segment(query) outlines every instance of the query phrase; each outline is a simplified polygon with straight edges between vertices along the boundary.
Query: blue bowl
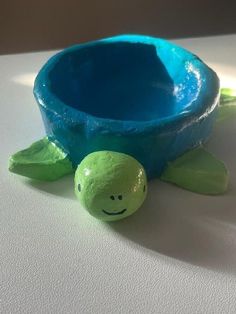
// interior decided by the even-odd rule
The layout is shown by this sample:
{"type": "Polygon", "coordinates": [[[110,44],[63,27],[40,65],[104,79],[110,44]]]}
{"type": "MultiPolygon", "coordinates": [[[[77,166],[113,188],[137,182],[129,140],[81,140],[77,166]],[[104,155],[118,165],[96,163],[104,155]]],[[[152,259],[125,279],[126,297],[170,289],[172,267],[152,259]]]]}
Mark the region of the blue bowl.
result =
{"type": "Polygon", "coordinates": [[[216,114],[216,108],[219,97],[219,81],[217,75],[195,55],[182,48],[162,39],[138,35],[122,35],[70,47],[53,56],[41,69],[35,81],[34,94],[40,108],[48,137],[62,147],[69,155],[75,167],[88,154],[95,151],[108,150],[122,152],[132,156],[142,163],[147,172],[148,178],[153,178],[160,175],[169,160],[173,160],[187,150],[199,145],[209,137],[216,114]]]}

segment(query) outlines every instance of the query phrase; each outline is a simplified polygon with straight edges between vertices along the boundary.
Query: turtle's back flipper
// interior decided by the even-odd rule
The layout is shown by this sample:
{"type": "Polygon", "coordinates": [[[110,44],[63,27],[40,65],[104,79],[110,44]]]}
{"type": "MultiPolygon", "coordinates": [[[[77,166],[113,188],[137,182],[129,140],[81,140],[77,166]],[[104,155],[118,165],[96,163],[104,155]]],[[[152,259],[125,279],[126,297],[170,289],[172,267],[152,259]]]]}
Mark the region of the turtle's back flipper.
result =
{"type": "Polygon", "coordinates": [[[50,141],[47,137],[46,137],[34,143],[28,148],[18,152],[10,157],[9,164],[9,170],[20,175],[28,177],[34,179],[48,181],[52,181],[57,179],[61,177],[74,171],[71,163],[66,153],[54,143],[50,141]]]}
{"type": "Polygon", "coordinates": [[[161,176],[161,180],[169,182],[175,184],[180,187],[190,190],[197,193],[204,194],[210,194],[215,195],[224,193],[227,189],[229,177],[228,172],[223,162],[219,161],[211,154],[201,147],[199,147],[188,152],[178,158],[174,161],[169,163],[167,167],[161,176]]]}
{"type": "Polygon", "coordinates": [[[229,118],[235,118],[236,116],[236,91],[235,89],[227,88],[222,88],[221,91],[220,98],[220,102],[218,107],[218,111],[217,122],[222,121],[229,118]]]}

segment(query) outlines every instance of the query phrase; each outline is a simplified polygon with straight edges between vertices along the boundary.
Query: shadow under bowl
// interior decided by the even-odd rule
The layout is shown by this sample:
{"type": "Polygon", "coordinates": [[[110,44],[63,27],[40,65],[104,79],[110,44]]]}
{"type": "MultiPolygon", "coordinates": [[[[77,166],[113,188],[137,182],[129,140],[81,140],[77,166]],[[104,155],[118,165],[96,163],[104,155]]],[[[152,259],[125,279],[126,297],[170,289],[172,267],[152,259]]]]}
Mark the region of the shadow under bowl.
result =
{"type": "Polygon", "coordinates": [[[210,134],[214,120],[219,96],[219,81],[217,75],[196,56],[182,48],[162,39],[139,35],[122,35],[70,47],[53,56],[41,69],[35,81],[34,94],[39,105],[42,115],[47,135],[51,140],[57,142],[69,155],[75,167],[88,154],[95,151],[108,150],[122,152],[132,156],[142,163],[147,172],[148,178],[153,178],[160,175],[169,160],[173,160],[187,150],[207,140],[210,134]]]}

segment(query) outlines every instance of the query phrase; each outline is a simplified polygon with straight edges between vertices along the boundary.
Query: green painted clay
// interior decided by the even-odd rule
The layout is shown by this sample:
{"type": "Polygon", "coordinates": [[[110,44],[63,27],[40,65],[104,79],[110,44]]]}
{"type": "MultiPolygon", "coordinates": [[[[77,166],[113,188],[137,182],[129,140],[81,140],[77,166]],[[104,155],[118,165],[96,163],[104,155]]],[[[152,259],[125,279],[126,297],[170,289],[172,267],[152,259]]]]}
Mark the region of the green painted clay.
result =
{"type": "Polygon", "coordinates": [[[122,153],[107,151],[101,151],[92,153],[85,157],[78,167],[75,174],[75,193],[81,202],[82,205],[88,210],[90,214],[104,221],[112,221],[124,218],[132,214],[142,205],[147,193],[147,181],[145,171],[140,163],[132,157],[122,153]]]}
{"type": "Polygon", "coordinates": [[[231,88],[221,88],[220,93],[220,104],[229,102],[236,101],[236,90],[231,88]]]}
{"type": "Polygon", "coordinates": [[[236,117],[236,90],[234,89],[226,88],[222,88],[221,91],[220,100],[220,104],[218,108],[218,113],[217,122],[225,120],[225,119],[234,118],[236,117]]]}
{"type": "Polygon", "coordinates": [[[47,138],[42,139],[34,143],[28,148],[24,150],[18,152],[10,157],[9,164],[9,171],[34,179],[49,181],[55,180],[65,175],[73,172],[72,164],[63,150],[62,150],[47,138]]]}
{"type": "Polygon", "coordinates": [[[202,148],[201,147],[192,150],[186,153],[174,161],[169,163],[167,168],[162,175],[161,179],[168,182],[173,183],[181,187],[198,193],[205,194],[221,194],[225,192],[227,188],[228,182],[228,172],[224,164],[202,148]]]}

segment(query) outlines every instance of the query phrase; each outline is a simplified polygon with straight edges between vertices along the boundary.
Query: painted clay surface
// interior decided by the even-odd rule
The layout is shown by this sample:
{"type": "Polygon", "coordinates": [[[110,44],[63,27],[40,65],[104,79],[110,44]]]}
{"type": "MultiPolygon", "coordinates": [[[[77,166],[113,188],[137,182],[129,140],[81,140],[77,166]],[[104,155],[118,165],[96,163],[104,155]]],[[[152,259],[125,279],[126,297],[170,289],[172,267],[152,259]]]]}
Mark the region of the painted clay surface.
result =
{"type": "Polygon", "coordinates": [[[124,218],[132,214],[142,205],[147,193],[147,181],[145,171],[140,163],[130,156],[121,153],[106,151],[102,151],[89,154],[80,164],[77,169],[75,175],[75,193],[84,207],[88,210],[90,214],[105,221],[112,221],[124,218]]]}
{"type": "Polygon", "coordinates": [[[75,192],[82,204],[93,216],[106,221],[118,220],[133,214],[142,204],[147,194],[147,179],[158,177],[169,182],[198,193],[209,194],[220,194],[226,191],[228,180],[228,172],[223,163],[200,147],[208,139],[217,116],[220,121],[231,112],[234,95],[226,88],[221,95],[222,106],[218,107],[219,95],[219,81],[217,75],[195,55],[165,40],[146,36],[132,35],[122,35],[76,46],[66,49],[52,57],[40,71],[35,81],[34,93],[42,115],[47,137],[35,143],[28,148],[13,155],[10,159],[10,171],[38,180],[55,180],[76,170],[75,177],[75,192]]]}
{"type": "Polygon", "coordinates": [[[135,157],[144,167],[149,179],[159,176],[169,161],[174,159],[193,147],[197,146],[209,137],[215,117],[215,109],[218,102],[219,84],[217,75],[196,56],[184,49],[164,40],[147,36],[131,35],[123,35],[75,46],[64,50],[53,57],[48,61],[39,73],[35,82],[34,93],[40,108],[48,137],[53,141],[58,142],[69,155],[74,165],[78,165],[85,156],[94,151],[107,150],[122,152],[135,157]]]}
{"type": "Polygon", "coordinates": [[[218,108],[218,112],[217,119],[218,122],[227,119],[236,117],[236,90],[231,88],[222,88],[221,91],[220,100],[220,104],[218,108]]]}
{"type": "Polygon", "coordinates": [[[9,170],[13,172],[33,179],[51,181],[56,180],[65,175],[73,172],[73,168],[71,163],[64,151],[52,142],[47,139],[49,138],[45,138],[34,143],[29,147],[12,155],[9,161],[9,170]]]}
{"type": "Polygon", "coordinates": [[[169,163],[168,166],[162,175],[161,179],[168,182],[173,183],[179,186],[197,193],[204,194],[210,194],[214,195],[219,194],[223,194],[227,189],[229,178],[228,171],[223,163],[217,159],[211,154],[201,147],[199,147],[188,152],[178,158],[174,161],[169,163]]]}

